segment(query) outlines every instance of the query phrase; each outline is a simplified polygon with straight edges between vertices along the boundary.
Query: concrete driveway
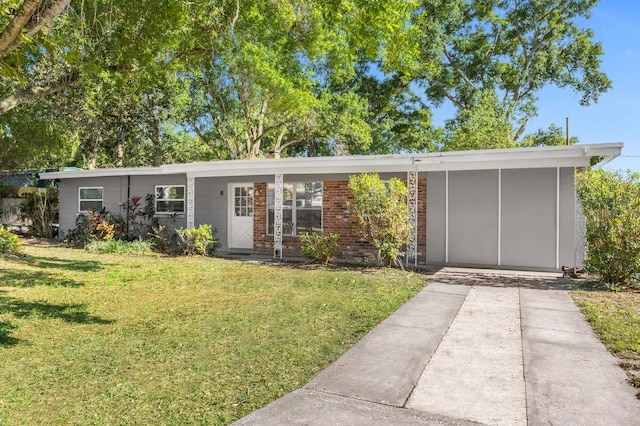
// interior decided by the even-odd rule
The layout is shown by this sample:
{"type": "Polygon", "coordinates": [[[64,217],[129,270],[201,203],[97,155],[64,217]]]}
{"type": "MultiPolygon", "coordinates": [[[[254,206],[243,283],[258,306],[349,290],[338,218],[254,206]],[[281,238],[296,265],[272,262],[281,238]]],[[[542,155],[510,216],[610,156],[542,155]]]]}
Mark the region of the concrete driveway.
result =
{"type": "Polygon", "coordinates": [[[462,425],[468,424],[513,425],[640,425],[640,401],[616,360],[604,347],[562,286],[557,274],[517,273],[447,268],[429,277],[429,285],[372,331],[334,363],[321,372],[305,386],[236,422],[240,425],[462,425]]]}

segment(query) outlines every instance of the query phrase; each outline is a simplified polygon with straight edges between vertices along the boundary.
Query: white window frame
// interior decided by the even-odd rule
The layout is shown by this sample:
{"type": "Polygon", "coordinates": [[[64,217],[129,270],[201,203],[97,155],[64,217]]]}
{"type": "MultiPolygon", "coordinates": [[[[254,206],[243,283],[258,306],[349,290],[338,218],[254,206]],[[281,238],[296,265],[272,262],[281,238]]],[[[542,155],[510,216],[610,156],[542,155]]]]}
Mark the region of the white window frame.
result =
{"type": "MultiPolygon", "coordinates": [[[[283,206],[283,210],[290,210],[292,213],[292,219],[293,225],[290,233],[287,233],[283,228],[283,236],[292,237],[298,237],[301,235],[297,233],[297,213],[299,209],[301,211],[320,210],[320,230],[322,233],[324,222],[323,212],[324,200],[324,182],[320,181],[298,181],[294,182],[285,182],[283,186],[288,185],[292,185],[293,187],[292,206],[283,206]],[[309,184],[313,184],[315,183],[320,184],[322,192],[322,200],[320,206],[310,207],[301,207],[297,206],[296,193],[296,186],[299,184],[309,184]]],[[[268,182],[267,186],[266,221],[266,234],[270,236],[275,234],[270,230],[269,213],[275,207],[269,205],[269,190],[275,190],[274,184],[268,182]]],[[[274,215],[274,221],[275,219],[275,213],[274,215]]]]}
{"type": "Polygon", "coordinates": [[[82,210],[82,202],[93,202],[100,201],[101,205],[100,209],[96,210],[98,211],[104,208],[104,187],[100,186],[93,186],[89,187],[78,187],[78,213],[83,214],[87,214],[90,210],[82,210]],[[101,193],[101,199],[85,199],[81,198],[82,190],[95,190],[99,189],[101,193]]]}
{"type": "Polygon", "coordinates": [[[155,185],[154,190],[154,207],[155,215],[159,216],[182,215],[186,214],[186,186],[177,184],[167,184],[163,185],[155,185]],[[171,188],[173,187],[179,187],[183,189],[183,198],[157,198],[158,188],[171,188]],[[159,212],[157,208],[158,206],[158,201],[182,201],[183,205],[183,211],[165,211],[159,212]]]}

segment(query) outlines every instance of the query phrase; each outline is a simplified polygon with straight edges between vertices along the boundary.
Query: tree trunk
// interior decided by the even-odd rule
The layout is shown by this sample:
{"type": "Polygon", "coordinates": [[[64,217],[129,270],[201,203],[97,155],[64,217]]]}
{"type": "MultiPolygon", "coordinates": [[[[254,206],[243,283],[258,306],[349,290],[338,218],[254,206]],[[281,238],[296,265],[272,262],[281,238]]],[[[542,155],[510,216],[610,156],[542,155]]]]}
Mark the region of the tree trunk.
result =
{"type": "Polygon", "coordinates": [[[54,18],[63,13],[72,0],[53,0],[48,2],[37,0],[24,0],[14,17],[0,34],[0,59],[3,59],[23,44],[26,39],[31,38],[44,27],[49,25],[54,18]]]}
{"type": "Polygon", "coordinates": [[[116,167],[121,168],[123,167],[124,163],[124,154],[125,144],[124,137],[121,132],[121,134],[118,139],[117,152],[117,160],[116,167]]]}

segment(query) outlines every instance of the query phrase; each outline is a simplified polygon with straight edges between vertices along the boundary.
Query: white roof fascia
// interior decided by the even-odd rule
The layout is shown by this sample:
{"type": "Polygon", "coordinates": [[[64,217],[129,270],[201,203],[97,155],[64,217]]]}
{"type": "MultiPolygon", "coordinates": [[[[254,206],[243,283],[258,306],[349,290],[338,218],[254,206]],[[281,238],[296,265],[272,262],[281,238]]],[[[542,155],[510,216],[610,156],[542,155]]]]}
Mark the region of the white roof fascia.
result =
{"type": "Polygon", "coordinates": [[[136,168],[100,169],[82,171],[52,172],[40,174],[42,179],[85,178],[91,177],[184,174],[189,177],[208,177],[270,175],[279,173],[300,175],[311,174],[379,172],[440,171],[559,167],[588,167],[592,157],[606,157],[610,160],[620,155],[623,144],[619,143],[606,144],[582,145],[448,152],[420,154],[406,154],[362,156],[316,157],[248,160],[233,160],[166,165],[158,167],[136,168]]]}
{"type": "Polygon", "coordinates": [[[162,174],[160,168],[156,167],[151,168],[149,167],[145,167],[141,168],[120,168],[98,169],[72,171],[50,172],[40,173],[39,175],[41,179],[52,179],[75,178],[111,177],[116,176],[156,175],[162,174]]]}

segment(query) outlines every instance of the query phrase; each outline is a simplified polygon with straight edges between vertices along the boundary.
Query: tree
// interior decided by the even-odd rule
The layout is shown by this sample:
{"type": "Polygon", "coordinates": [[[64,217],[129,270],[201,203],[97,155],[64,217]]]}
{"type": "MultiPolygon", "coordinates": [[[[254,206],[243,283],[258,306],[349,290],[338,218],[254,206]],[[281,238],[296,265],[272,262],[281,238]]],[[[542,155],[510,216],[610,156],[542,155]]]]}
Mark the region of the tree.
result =
{"type": "MultiPolygon", "coordinates": [[[[158,70],[172,69],[180,34],[188,19],[187,7],[181,2],[166,2],[162,0],[135,2],[120,0],[87,0],[75,2],[55,0],[33,1],[14,1],[6,7],[8,16],[2,24],[6,24],[2,34],[13,34],[14,23],[23,23],[16,48],[4,58],[0,58],[0,66],[7,77],[0,81],[0,125],[4,127],[4,136],[16,141],[15,128],[20,120],[13,117],[12,123],[4,116],[11,110],[17,111],[16,117],[24,116],[25,111],[40,104],[39,99],[52,99],[60,114],[50,121],[50,127],[62,121],[74,131],[61,132],[67,138],[66,151],[71,151],[80,139],[78,157],[86,157],[88,165],[97,165],[99,155],[104,155],[100,164],[125,165],[125,148],[139,141],[138,115],[144,94],[154,90],[158,70]],[[39,4],[27,21],[24,9],[39,4]],[[34,37],[30,38],[35,28],[41,29],[34,37]],[[50,25],[43,29],[45,22],[50,25]]],[[[37,143],[40,135],[34,135],[31,141],[20,141],[20,152],[36,154],[42,147],[37,143]]]]}
{"type": "Polygon", "coordinates": [[[496,109],[496,99],[494,93],[489,91],[482,91],[475,103],[467,108],[458,111],[455,118],[450,120],[446,123],[441,143],[442,149],[446,151],[458,151],[463,150],[486,149],[511,148],[516,146],[513,137],[512,128],[505,116],[496,109]]]}
{"type": "MultiPolygon", "coordinates": [[[[419,68],[415,74],[417,82],[422,85],[428,98],[437,106],[447,99],[459,111],[472,111],[489,92],[494,93],[495,113],[501,123],[508,122],[513,128],[511,138],[517,142],[522,137],[529,119],[536,115],[537,91],[548,85],[571,88],[581,95],[580,104],[587,105],[598,100],[599,96],[611,88],[611,82],[599,68],[603,51],[600,43],[593,42],[593,30],[578,27],[577,19],[588,18],[597,0],[560,0],[519,0],[515,1],[495,0],[470,1],[466,0],[423,1],[420,13],[414,20],[421,33],[419,68]]],[[[463,125],[464,119],[455,121],[463,125]]]]}
{"type": "Polygon", "coordinates": [[[369,130],[371,143],[349,143],[349,152],[353,154],[384,154],[401,152],[432,151],[438,150],[434,143],[436,137],[436,130],[431,124],[431,112],[424,100],[419,97],[411,86],[411,82],[403,73],[398,71],[384,76],[377,66],[363,58],[356,68],[354,77],[340,84],[332,84],[326,89],[334,93],[357,95],[366,106],[366,113],[361,115],[369,130]]]}
{"type": "Polygon", "coordinates": [[[361,56],[381,61],[389,67],[403,67],[408,61],[410,47],[415,45],[410,37],[411,27],[408,23],[416,3],[397,0],[382,2],[364,2],[343,0],[331,2],[309,0],[297,3],[281,0],[269,3],[248,0],[220,3],[220,12],[215,20],[200,14],[200,21],[189,37],[199,48],[192,57],[191,91],[195,101],[187,113],[186,125],[217,153],[218,158],[251,158],[267,155],[330,152],[349,146],[370,144],[371,136],[365,120],[366,110],[363,100],[352,94],[336,93],[325,89],[333,82],[342,82],[354,76],[354,67],[361,56]],[[216,28],[215,38],[200,28],[216,28]],[[327,125],[326,117],[339,118],[327,125]],[[325,146],[318,146],[321,139],[325,146]]]}
{"type": "MultiPolygon", "coordinates": [[[[548,129],[539,129],[534,133],[525,135],[521,145],[529,147],[542,146],[557,146],[566,145],[567,143],[566,137],[562,128],[552,123],[548,129]]],[[[569,137],[569,144],[575,144],[579,142],[578,137],[569,137]]]]}
{"type": "Polygon", "coordinates": [[[55,74],[54,78],[42,81],[37,84],[33,81],[26,84],[28,80],[25,76],[29,69],[37,65],[40,58],[55,50],[55,42],[45,31],[66,9],[72,0],[8,0],[0,4],[0,75],[5,78],[0,83],[0,115],[22,104],[64,89],[76,76],[72,73],[55,74]]]}
{"type": "Polygon", "coordinates": [[[356,217],[355,230],[366,240],[372,243],[377,252],[376,256],[379,263],[388,267],[394,263],[400,266],[399,258],[404,254],[403,250],[408,240],[411,230],[407,201],[408,191],[406,185],[400,179],[394,178],[384,182],[376,173],[365,173],[360,175],[354,175],[350,177],[348,186],[354,201],[349,204],[350,213],[356,217]]]}
{"type": "Polygon", "coordinates": [[[589,271],[598,273],[605,282],[611,284],[629,284],[640,279],[640,174],[629,172],[625,175],[619,172],[612,172],[600,170],[591,170],[577,175],[577,190],[586,220],[586,231],[587,253],[586,266],[589,271]]]}

